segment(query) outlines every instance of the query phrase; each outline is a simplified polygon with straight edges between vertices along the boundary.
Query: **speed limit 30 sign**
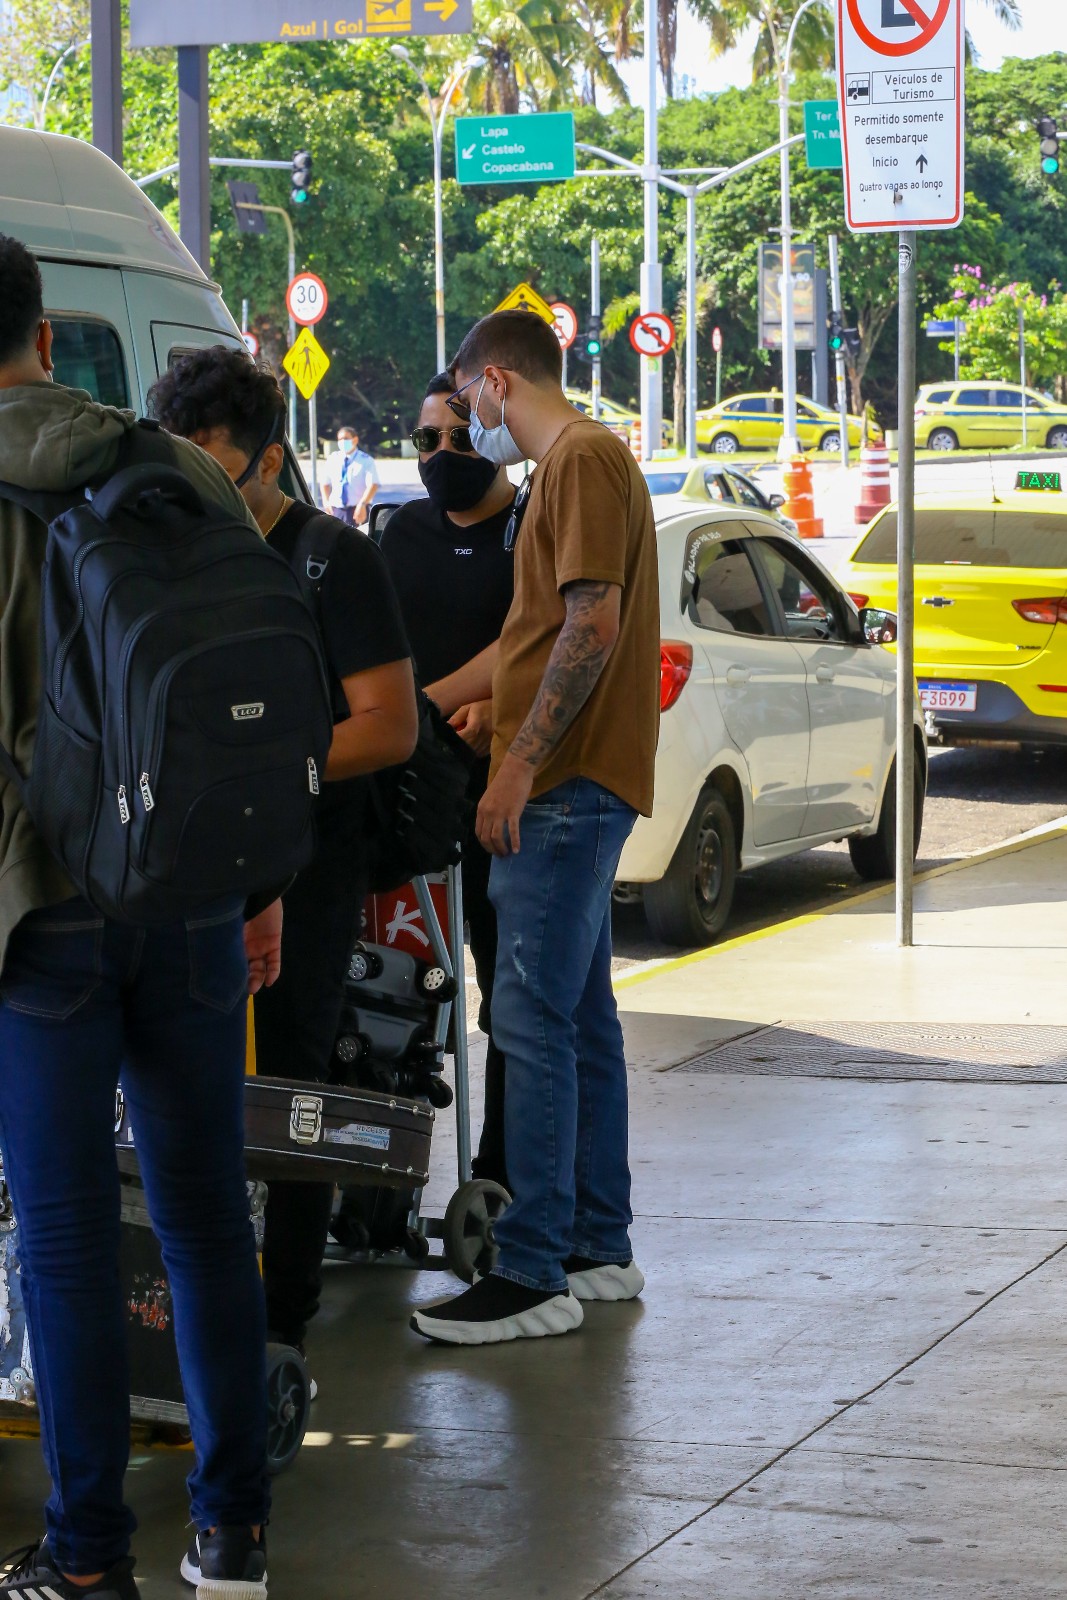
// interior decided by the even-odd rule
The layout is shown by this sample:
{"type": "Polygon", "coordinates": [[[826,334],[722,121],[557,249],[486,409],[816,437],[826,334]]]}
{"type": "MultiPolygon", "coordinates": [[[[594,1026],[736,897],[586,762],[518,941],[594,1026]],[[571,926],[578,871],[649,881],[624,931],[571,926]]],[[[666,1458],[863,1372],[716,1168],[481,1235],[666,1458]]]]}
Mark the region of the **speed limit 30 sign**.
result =
{"type": "Polygon", "coordinates": [[[962,221],[964,206],[963,157],[964,81],[964,0],[837,0],[839,89],[847,222],[852,231],[954,228],[962,221]]]}
{"type": "Polygon", "coordinates": [[[303,272],[294,277],[287,290],[286,303],[288,313],[296,323],[306,326],[314,326],[325,316],[328,305],[328,296],[325,284],[318,276],[310,272],[303,272]]]}

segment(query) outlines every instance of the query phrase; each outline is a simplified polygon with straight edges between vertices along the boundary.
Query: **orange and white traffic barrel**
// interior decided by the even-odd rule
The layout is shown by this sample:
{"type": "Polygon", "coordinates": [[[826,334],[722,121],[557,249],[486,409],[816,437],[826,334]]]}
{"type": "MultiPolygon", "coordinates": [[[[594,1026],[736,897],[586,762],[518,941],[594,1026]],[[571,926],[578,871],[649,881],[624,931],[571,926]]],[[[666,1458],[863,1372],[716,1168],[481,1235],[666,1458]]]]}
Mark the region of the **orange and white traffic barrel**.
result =
{"type": "Polygon", "coordinates": [[[631,424],[629,438],[630,448],[632,453],[639,462],[642,458],[642,426],[640,420],[636,420],[631,424]]]}
{"type": "Polygon", "coordinates": [[[891,501],[891,481],[889,451],[884,443],[862,445],[860,454],[861,462],[861,477],[860,498],[855,513],[856,524],[866,524],[891,501]]]}
{"type": "Polygon", "coordinates": [[[784,472],[784,487],[786,499],[782,510],[796,525],[798,533],[802,539],[818,539],[824,537],[824,523],[815,517],[812,470],[810,464],[804,455],[795,455],[789,461],[784,472]]]}

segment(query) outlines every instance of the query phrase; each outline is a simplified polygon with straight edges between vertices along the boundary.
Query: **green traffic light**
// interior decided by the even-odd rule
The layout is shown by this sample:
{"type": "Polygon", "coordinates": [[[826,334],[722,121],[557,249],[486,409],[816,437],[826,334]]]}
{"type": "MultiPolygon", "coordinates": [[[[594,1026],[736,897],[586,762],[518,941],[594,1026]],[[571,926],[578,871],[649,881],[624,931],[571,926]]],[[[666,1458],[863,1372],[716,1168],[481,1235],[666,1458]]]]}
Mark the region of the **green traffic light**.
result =
{"type": "Polygon", "coordinates": [[[844,339],[840,336],[834,336],[830,341],[830,348],[835,351],[838,351],[842,349],[844,345],[844,339]]]}
{"type": "Polygon", "coordinates": [[[1043,159],[1042,164],[1042,170],[1047,175],[1056,175],[1060,169],[1060,162],[1058,157],[1054,156],[1048,156],[1043,159]]]}
{"type": "Polygon", "coordinates": [[[599,356],[601,353],[601,344],[599,340],[593,339],[589,339],[586,343],[586,353],[591,356],[599,356]]]}
{"type": "Polygon", "coordinates": [[[295,189],[292,194],[292,199],[295,204],[304,204],[308,199],[308,191],[305,189],[295,189]]]}

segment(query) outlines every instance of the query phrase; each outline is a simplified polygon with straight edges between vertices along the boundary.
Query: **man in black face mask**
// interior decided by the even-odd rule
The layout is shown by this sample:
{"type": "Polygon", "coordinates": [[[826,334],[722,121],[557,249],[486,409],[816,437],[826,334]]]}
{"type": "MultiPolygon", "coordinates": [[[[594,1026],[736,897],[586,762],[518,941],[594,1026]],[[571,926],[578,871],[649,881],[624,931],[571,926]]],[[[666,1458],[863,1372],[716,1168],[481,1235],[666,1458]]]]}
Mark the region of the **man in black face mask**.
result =
{"type": "MultiPolygon", "coordinates": [[[[419,472],[429,498],[402,505],[388,521],[380,546],[395,587],[419,678],[432,696],[434,683],[452,674],[498,639],[514,595],[513,555],[505,547],[505,534],[516,493],[505,471],[472,452],[469,432],[444,403],[456,385],[446,372],[430,382],[412,438],[419,452],[419,472]]],[[[484,1123],[478,1153],[473,1164],[474,1176],[507,1185],[504,1143],[504,1058],[492,1039],[491,1002],[496,956],[496,918],[487,894],[491,856],[479,845],[472,828],[463,853],[464,902],[482,1004],[478,1023],[488,1035],[484,1123]]],[[[451,722],[481,759],[472,777],[471,796],[475,806],[487,787],[492,729],[492,702],[463,706],[451,722]]]]}

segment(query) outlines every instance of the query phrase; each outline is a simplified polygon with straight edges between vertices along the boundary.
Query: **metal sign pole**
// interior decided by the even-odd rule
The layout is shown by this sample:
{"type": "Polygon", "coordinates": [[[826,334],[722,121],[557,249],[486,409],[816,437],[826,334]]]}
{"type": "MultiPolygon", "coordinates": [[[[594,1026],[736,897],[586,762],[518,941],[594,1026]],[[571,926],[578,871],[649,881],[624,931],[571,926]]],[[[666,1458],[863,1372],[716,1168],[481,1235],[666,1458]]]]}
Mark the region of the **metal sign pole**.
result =
{"type": "MultiPolygon", "coordinates": [[[[599,241],[595,235],[591,241],[591,315],[598,318],[601,314],[601,287],[599,241]]],[[[591,388],[592,416],[594,420],[599,421],[601,412],[601,375],[602,369],[601,358],[598,354],[591,361],[591,388]]]]}
{"type": "Polygon", "coordinates": [[[92,143],[121,166],[123,158],[123,98],[121,8],[120,0],[91,0],[90,17],[91,39],[92,143]]]}
{"type": "Polygon", "coordinates": [[[1018,336],[1019,348],[1021,399],[1022,440],[1024,450],[1028,446],[1028,409],[1026,389],[1025,321],[1025,314],[1023,308],[1019,306],[1018,313],[1018,336]]]}
{"type": "Polygon", "coordinates": [[[179,209],[182,241],[203,270],[210,276],[210,205],[208,48],[201,46],[182,46],[178,51],[179,209]]]}
{"type": "Polygon", "coordinates": [[[686,266],[686,344],[685,357],[686,379],[686,456],[693,460],[697,454],[696,427],[697,393],[697,276],[696,253],[696,188],[690,185],[686,191],[687,237],[686,266]]]}
{"type": "Polygon", "coordinates": [[[319,506],[317,417],[317,398],[314,393],[308,401],[308,417],[310,448],[310,480],[309,484],[313,505],[319,506]]]}
{"type": "Polygon", "coordinates": [[[899,236],[899,320],[898,415],[899,438],[898,535],[897,744],[896,930],[898,946],[909,949],[913,944],[914,828],[915,812],[914,668],[915,444],[914,405],[916,367],[917,263],[918,234],[902,232],[899,236]]]}
{"type": "MultiPolygon", "coordinates": [[[[645,114],[644,163],[644,257],[640,277],[640,304],[642,313],[662,311],[662,269],[659,261],[658,226],[659,167],[658,162],[658,20],[656,4],[646,7],[644,34],[647,100],[645,114]]],[[[662,430],[662,358],[641,356],[640,360],[641,382],[642,460],[650,460],[659,446],[662,430]]]]}
{"type": "MultiPolygon", "coordinates": [[[[835,352],[837,395],[841,441],[841,467],[847,471],[849,467],[848,399],[845,354],[842,347],[835,352]]],[[[838,245],[838,235],[832,234],[828,236],[831,291],[831,309],[835,316],[843,321],[838,245]]]]}

